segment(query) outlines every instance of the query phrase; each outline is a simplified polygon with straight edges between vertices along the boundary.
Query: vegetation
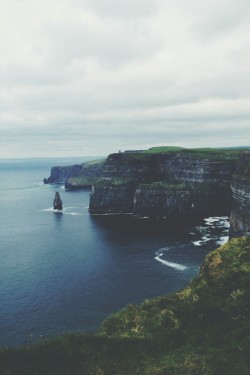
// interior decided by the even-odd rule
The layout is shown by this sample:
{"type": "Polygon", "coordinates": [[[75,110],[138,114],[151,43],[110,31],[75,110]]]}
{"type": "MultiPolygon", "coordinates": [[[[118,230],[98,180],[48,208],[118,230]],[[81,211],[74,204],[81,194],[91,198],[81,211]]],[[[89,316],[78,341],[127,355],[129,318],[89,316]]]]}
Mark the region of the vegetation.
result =
{"type": "Polygon", "coordinates": [[[66,189],[70,187],[71,188],[77,187],[75,188],[87,187],[92,186],[98,179],[97,177],[83,176],[85,175],[80,175],[78,176],[70,177],[67,181],[65,185],[66,189]]]}
{"type": "Polygon", "coordinates": [[[97,164],[101,164],[105,162],[106,159],[104,158],[100,159],[98,159],[89,161],[83,164],[92,165],[97,164]]]}
{"type": "Polygon", "coordinates": [[[116,178],[102,178],[98,180],[95,184],[95,187],[109,187],[114,186],[112,187],[126,185],[132,182],[132,179],[130,178],[114,177],[116,178]]]}
{"type": "Polygon", "coordinates": [[[231,240],[231,241],[208,255],[198,276],[194,278],[187,288],[171,296],[161,297],[146,301],[140,305],[131,305],[104,321],[100,330],[96,335],[70,335],[57,338],[51,341],[15,350],[1,350],[0,355],[0,375],[133,375],[204,374],[210,375],[219,374],[244,375],[249,374],[250,362],[250,316],[249,312],[250,290],[250,237],[231,240]]]}
{"type": "Polygon", "coordinates": [[[149,149],[144,151],[144,153],[150,153],[150,154],[166,152],[177,152],[185,150],[184,148],[176,146],[161,146],[157,147],[153,147],[149,149]]]}
{"type": "Polygon", "coordinates": [[[221,160],[230,160],[234,161],[247,149],[237,148],[196,148],[188,149],[180,147],[174,146],[163,146],[159,147],[154,147],[143,151],[138,153],[134,152],[128,153],[136,158],[140,159],[147,156],[147,155],[167,153],[172,153],[187,154],[196,156],[220,161],[221,160]]]}
{"type": "Polygon", "coordinates": [[[160,190],[177,191],[191,191],[189,192],[203,191],[207,192],[212,191],[217,191],[217,192],[221,190],[225,191],[225,187],[224,186],[222,187],[218,184],[211,182],[201,182],[191,183],[168,181],[155,181],[153,182],[140,184],[137,188],[141,190],[145,190],[156,189],[160,190]]]}

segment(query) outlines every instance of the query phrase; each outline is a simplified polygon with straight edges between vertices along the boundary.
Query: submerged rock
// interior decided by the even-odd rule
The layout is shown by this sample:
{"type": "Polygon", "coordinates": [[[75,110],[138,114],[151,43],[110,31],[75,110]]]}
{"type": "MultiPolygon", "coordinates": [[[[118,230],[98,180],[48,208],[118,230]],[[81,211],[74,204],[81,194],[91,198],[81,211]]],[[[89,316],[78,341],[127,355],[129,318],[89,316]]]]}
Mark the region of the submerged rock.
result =
{"type": "Polygon", "coordinates": [[[64,209],[62,207],[62,200],[61,200],[59,192],[57,192],[56,191],[55,196],[53,203],[53,208],[56,210],[60,210],[64,209]]]}

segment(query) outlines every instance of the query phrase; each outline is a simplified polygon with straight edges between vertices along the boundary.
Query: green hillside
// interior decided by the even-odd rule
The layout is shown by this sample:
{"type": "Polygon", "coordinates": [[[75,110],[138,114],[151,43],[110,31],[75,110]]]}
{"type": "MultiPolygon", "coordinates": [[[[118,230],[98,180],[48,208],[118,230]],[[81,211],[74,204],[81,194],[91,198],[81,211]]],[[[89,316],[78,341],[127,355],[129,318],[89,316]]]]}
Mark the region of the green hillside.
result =
{"type": "Polygon", "coordinates": [[[208,255],[198,276],[192,280],[188,287],[176,294],[145,301],[140,305],[131,305],[105,320],[99,332],[94,335],[66,335],[43,343],[14,350],[3,349],[0,353],[0,375],[122,375],[215,374],[249,374],[250,364],[250,317],[249,313],[250,301],[250,237],[242,237],[231,241],[208,255]]]}

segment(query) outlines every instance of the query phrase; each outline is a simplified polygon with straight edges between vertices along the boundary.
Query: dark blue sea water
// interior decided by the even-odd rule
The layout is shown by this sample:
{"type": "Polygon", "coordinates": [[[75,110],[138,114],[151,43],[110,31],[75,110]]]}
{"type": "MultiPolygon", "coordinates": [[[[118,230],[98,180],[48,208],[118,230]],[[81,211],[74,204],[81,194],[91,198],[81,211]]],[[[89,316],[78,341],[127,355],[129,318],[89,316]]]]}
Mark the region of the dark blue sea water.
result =
{"type": "MultiPolygon", "coordinates": [[[[131,303],[138,303],[147,298],[171,293],[184,287],[197,272],[207,252],[216,247],[227,239],[228,231],[228,218],[210,218],[193,227],[178,231],[168,228],[167,224],[160,226],[142,222],[138,224],[127,217],[116,218],[92,216],[88,214],[89,190],[66,192],[61,185],[44,185],[41,181],[50,174],[50,166],[59,164],[64,165],[66,160],[34,159],[25,160],[0,160],[0,346],[16,346],[47,338],[60,333],[95,330],[106,316],[131,303]],[[64,209],[62,214],[52,211],[52,205],[55,191],[59,191],[63,202],[64,209]]],[[[67,160],[72,164],[78,160],[67,160]]]]}

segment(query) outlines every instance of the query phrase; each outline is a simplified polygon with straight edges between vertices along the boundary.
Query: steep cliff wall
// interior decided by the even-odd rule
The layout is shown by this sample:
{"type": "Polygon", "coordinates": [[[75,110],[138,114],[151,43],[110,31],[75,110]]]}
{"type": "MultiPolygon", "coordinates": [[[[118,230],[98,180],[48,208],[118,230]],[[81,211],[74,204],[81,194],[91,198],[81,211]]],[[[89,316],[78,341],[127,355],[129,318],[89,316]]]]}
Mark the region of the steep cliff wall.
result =
{"type": "Polygon", "coordinates": [[[92,193],[90,196],[89,211],[93,213],[133,213],[133,205],[134,195],[136,187],[134,181],[129,180],[121,178],[123,179],[100,180],[94,185],[92,189],[92,193]]]}
{"type": "Polygon", "coordinates": [[[246,234],[250,234],[250,152],[246,152],[241,156],[235,173],[233,177],[231,186],[233,201],[232,209],[230,217],[230,232],[232,237],[246,234]]]}
{"type": "Polygon", "coordinates": [[[225,184],[230,182],[232,174],[235,168],[236,157],[223,157],[219,154],[212,155],[208,154],[196,154],[189,151],[171,152],[151,154],[143,153],[119,153],[109,155],[104,164],[103,173],[103,177],[133,178],[143,180],[157,181],[164,180],[169,180],[189,182],[213,182],[225,184]]]}
{"type": "Polygon", "coordinates": [[[134,198],[134,213],[140,216],[157,216],[176,217],[180,218],[184,216],[193,217],[203,217],[213,215],[229,214],[230,210],[230,192],[228,188],[216,186],[209,184],[183,184],[153,183],[151,184],[139,185],[136,190],[134,198]]]}
{"type": "Polygon", "coordinates": [[[228,153],[217,152],[213,154],[201,151],[197,153],[190,151],[184,150],[180,152],[149,153],[137,152],[111,154],[106,160],[103,167],[102,183],[95,184],[90,199],[90,213],[101,212],[131,212],[139,216],[179,216],[184,215],[199,216],[223,214],[229,214],[229,210],[231,193],[229,188],[231,179],[236,163],[236,157],[228,153]],[[131,180],[134,184],[123,184],[117,187],[116,180],[123,180],[127,178],[131,180]]]}

